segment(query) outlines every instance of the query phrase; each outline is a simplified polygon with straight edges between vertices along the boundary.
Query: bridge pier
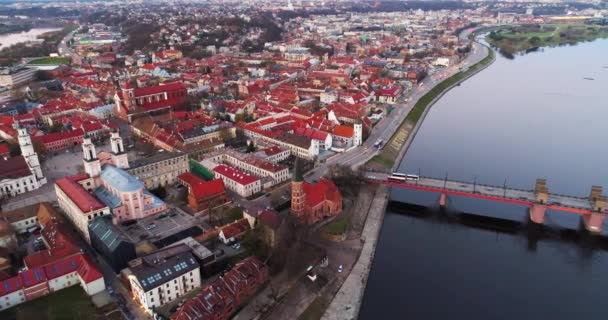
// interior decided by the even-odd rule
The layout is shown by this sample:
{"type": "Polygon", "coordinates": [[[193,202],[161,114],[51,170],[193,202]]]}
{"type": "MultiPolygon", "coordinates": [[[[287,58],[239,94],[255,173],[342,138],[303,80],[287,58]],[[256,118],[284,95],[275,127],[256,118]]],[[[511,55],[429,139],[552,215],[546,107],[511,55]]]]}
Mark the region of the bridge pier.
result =
{"type": "Polygon", "coordinates": [[[591,233],[601,233],[603,226],[604,220],[606,215],[602,213],[592,212],[591,213],[584,216],[583,217],[584,227],[585,225],[586,230],[590,232],[591,233]]]}
{"type": "Polygon", "coordinates": [[[547,207],[544,204],[540,203],[534,203],[529,212],[530,218],[531,221],[537,224],[543,224],[547,207]]]}
{"type": "Polygon", "coordinates": [[[607,198],[601,195],[602,193],[602,186],[593,186],[589,198],[592,205],[592,209],[589,214],[583,216],[583,221],[586,229],[591,233],[600,233],[603,227],[603,223],[606,216],[604,212],[606,208],[607,198]]]}
{"type": "Polygon", "coordinates": [[[441,208],[444,208],[447,204],[447,194],[445,193],[441,193],[440,195],[439,204],[441,208]]]}
{"type": "Polygon", "coordinates": [[[530,220],[535,223],[543,225],[546,211],[546,203],[548,202],[548,198],[549,192],[546,186],[546,179],[537,179],[535,186],[535,201],[533,205],[530,209],[530,220]]]}

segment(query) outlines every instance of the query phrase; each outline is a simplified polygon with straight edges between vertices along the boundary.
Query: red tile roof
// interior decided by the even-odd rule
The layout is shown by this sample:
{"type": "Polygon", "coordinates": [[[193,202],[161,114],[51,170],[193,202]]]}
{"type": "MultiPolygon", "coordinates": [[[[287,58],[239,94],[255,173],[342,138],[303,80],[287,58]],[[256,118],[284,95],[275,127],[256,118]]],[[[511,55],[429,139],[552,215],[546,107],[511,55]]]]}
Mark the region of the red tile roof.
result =
{"type": "Polygon", "coordinates": [[[88,255],[82,254],[78,257],[77,265],[78,265],[77,271],[80,277],[85,283],[89,283],[99,279],[103,277],[102,273],[99,270],[88,255]]]}
{"type": "Polygon", "coordinates": [[[316,206],[322,202],[327,200],[332,201],[340,201],[341,196],[340,192],[332,181],[324,178],[321,178],[318,183],[313,184],[305,183],[303,184],[303,188],[306,195],[306,200],[308,204],[312,207],[316,206]]]}
{"type": "Polygon", "coordinates": [[[399,95],[401,91],[401,90],[399,87],[393,86],[392,87],[383,89],[380,89],[376,90],[376,95],[381,96],[395,97],[399,95]]]}
{"type": "Polygon", "coordinates": [[[24,287],[27,288],[43,283],[46,283],[47,279],[45,274],[43,268],[39,267],[35,267],[21,272],[20,271],[19,276],[24,287]]]}
{"type": "Polygon", "coordinates": [[[226,239],[234,237],[241,234],[245,232],[250,228],[249,223],[246,219],[242,219],[226,226],[222,227],[220,231],[224,234],[224,236],[226,239]]]}
{"type": "Polygon", "coordinates": [[[0,157],[0,181],[6,179],[14,179],[24,177],[31,175],[29,168],[23,156],[19,156],[15,157],[11,157],[4,160],[4,158],[0,157]]]}
{"type": "Polygon", "coordinates": [[[224,184],[222,179],[214,179],[210,181],[206,181],[193,174],[189,172],[187,172],[180,175],[179,178],[185,183],[189,185],[192,191],[197,199],[206,198],[214,195],[226,193],[225,192],[224,184]]]}
{"type": "Polygon", "coordinates": [[[48,279],[51,280],[62,276],[76,271],[77,267],[76,260],[75,262],[75,257],[71,257],[56,261],[45,266],[43,268],[48,279]]]}
{"type": "Polygon", "coordinates": [[[32,142],[40,142],[44,144],[52,143],[53,142],[81,137],[85,134],[82,129],[76,129],[76,130],[56,132],[46,134],[42,136],[32,137],[32,142]]]}
{"type": "Polygon", "coordinates": [[[206,198],[211,196],[225,193],[224,183],[222,179],[216,179],[209,181],[203,181],[202,183],[198,184],[193,187],[193,191],[196,198],[206,198]]]}
{"type": "Polygon", "coordinates": [[[286,150],[278,146],[272,146],[264,149],[263,148],[264,153],[268,156],[270,156],[278,154],[286,150]]]}
{"type": "Polygon", "coordinates": [[[294,132],[295,134],[300,135],[307,136],[311,138],[317,140],[322,141],[324,142],[327,138],[329,133],[309,128],[296,128],[294,132]]]}
{"type": "Polygon", "coordinates": [[[213,171],[218,173],[223,176],[238,183],[242,185],[248,185],[255,182],[259,180],[258,178],[245,172],[235,168],[223,164],[215,167],[213,171]]]}
{"type": "Polygon", "coordinates": [[[351,138],[353,137],[354,131],[353,127],[346,126],[340,125],[338,125],[334,127],[333,132],[334,135],[342,137],[351,138]]]}
{"type": "Polygon", "coordinates": [[[135,97],[138,97],[150,95],[167,92],[174,91],[186,90],[184,84],[180,82],[173,82],[166,84],[160,85],[141,88],[134,89],[134,93],[135,97]]]}
{"type": "Polygon", "coordinates": [[[16,276],[2,281],[0,281],[0,297],[11,293],[23,288],[23,284],[22,284],[20,276],[16,276]]]}
{"type": "Polygon", "coordinates": [[[79,184],[68,177],[64,177],[56,181],[56,185],[77,205],[82,212],[86,213],[104,208],[106,206],[102,203],[79,184]]]}

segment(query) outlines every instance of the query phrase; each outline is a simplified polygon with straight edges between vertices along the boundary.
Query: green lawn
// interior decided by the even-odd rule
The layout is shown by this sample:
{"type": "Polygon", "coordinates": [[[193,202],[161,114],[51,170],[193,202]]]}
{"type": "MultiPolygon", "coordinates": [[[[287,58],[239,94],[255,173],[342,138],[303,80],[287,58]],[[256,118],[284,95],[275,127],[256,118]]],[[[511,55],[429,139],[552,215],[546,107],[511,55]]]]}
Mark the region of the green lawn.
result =
{"type": "Polygon", "coordinates": [[[80,286],[74,286],[50,294],[44,297],[21,304],[9,309],[0,312],[0,319],[5,320],[23,320],[38,319],[53,320],[91,319],[104,318],[100,316],[96,316],[97,311],[90,298],[83,290],[80,286]]]}
{"type": "Polygon", "coordinates": [[[331,223],[327,225],[326,230],[329,234],[334,235],[341,235],[345,233],[349,222],[349,216],[346,215],[342,215],[344,216],[338,218],[334,221],[331,223]]]}
{"type": "Polygon", "coordinates": [[[71,62],[71,58],[67,57],[47,57],[43,58],[35,59],[29,62],[28,65],[45,65],[64,64],[68,64],[71,62]]]}

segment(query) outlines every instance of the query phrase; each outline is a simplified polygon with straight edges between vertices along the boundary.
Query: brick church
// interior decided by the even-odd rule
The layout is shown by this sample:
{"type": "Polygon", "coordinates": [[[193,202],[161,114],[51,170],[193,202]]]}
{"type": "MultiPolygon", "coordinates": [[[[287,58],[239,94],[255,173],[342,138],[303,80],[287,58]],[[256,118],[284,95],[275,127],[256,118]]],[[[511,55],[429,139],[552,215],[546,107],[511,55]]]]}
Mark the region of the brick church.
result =
{"type": "Polygon", "coordinates": [[[323,177],[316,183],[312,184],[304,181],[298,159],[295,166],[292,183],[291,208],[291,214],[295,216],[301,223],[310,225],[329,217],[336,217],[342,210],[342,195],[334,183],[330,180],[323,177]]]}

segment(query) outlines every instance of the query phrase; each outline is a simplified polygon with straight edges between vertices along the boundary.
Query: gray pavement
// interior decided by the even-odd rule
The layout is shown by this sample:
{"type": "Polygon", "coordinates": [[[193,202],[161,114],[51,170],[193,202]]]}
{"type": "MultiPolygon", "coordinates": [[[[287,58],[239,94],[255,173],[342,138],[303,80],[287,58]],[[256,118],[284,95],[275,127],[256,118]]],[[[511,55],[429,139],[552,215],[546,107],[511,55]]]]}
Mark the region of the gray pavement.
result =
{"type": "Polygon", "coordinates": [[[363,245],[359,258],[348,275],[342,286],[330,304],[321,320],[349,320],[356,319],[358,314],[375,251],[376,246],[382,225],[384,217],[385,208],[388,201],[389,187],[381,187],[376,194],[371,206],[361,237],[363,245]]]}
{"type": "MultiPolygon", "coordinates": [[[[9,199],[3,206],[3,210],[12,210],[40,202],[55,202],[57,199],[55,193],[54,185],[55,181],[66,176],[77,174],[82,167],[82,150],[80,146],[58,152],[48,154],[43,162],[42,167],[43,173],[47,179],[47,184],[36,190],[15,196],[9,199]]],[[[101,146],[96,146],[97,154],[103,151],[108,152],[112,151],[109,142],[101,146]]],[[[135,159],[136,155],[134,151],[130,151],[128,155],[130,160],[135,159]]]]}

